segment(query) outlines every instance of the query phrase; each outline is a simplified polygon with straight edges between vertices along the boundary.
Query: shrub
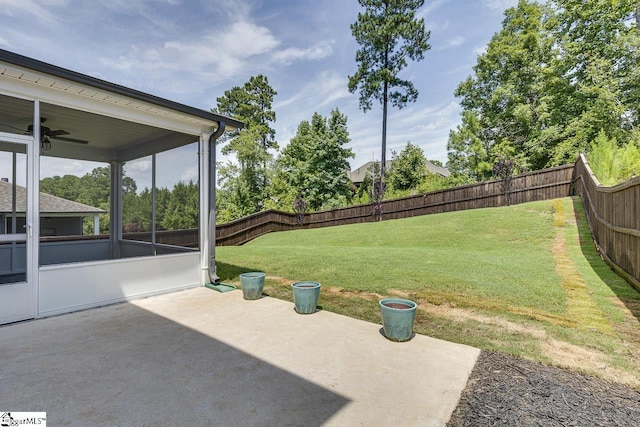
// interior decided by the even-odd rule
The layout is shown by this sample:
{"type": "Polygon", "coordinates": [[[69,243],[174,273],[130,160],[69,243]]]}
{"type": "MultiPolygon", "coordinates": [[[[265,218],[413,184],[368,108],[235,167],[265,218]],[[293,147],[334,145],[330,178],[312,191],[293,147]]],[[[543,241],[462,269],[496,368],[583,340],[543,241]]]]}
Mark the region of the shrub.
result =
{"type": "Polygon", "coordinates": [[[603,131],[601,131],[591,145],[591,149],[588,155],[588,162],[591,169],[602,185],[611,186],[625,181],[635,176],[640,175],[640,145],[639,141],[631,141],[622,146],[618,145],[615,138],[608,138],[603,131]]]}

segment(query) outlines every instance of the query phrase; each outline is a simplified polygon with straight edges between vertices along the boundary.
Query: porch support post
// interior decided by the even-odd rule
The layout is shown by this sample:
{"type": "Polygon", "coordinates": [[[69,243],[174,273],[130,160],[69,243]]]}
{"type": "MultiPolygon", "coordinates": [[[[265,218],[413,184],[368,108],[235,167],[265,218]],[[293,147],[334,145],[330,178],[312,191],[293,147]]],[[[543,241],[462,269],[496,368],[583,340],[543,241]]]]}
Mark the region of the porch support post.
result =
{"type": "Polygon", "coordinates": [[[122,163],[117,161],[112,161],[110,165],[111,178],[110,195],[110,251],[111,259],[120,259],[120,242],[122,239],[122,163]]]}
{"type": "Polygon", "coordinates": [[[94,215],[94,229],[93,233],[94,235],[98,235],[100,234],[99,219],[99,215],[95,214],[97,215],[94,215]]]}
{"type": "Polygon", "coordinates": [[[152,252],[154,256],[157,255],[157,242],[156,231],[157,233],[156,224],[156,201],[157,203],[156,196],[156,153],[152,153],[152,182],[151,186],[152,206],[151,236],[152,252]]]}
{"type": "Polygon", "coordinates": [[[31,284],[30,289],[32,305],[32,311],[33,317],[39,316],[39,294],[40,284],[39,282],[40,252],[40,159],[39,142],[41,137],[40,115],[40,102],[37,98],[34,102],[33,131],[33,143],[31,150],[27,149],[27,172],[28,176],[27,183],[27,195],[28,199],[27,204],[26,221],[28,237],[27,238],[27,274],[28,280],[31,284]]]}
{"type": "Polygon", "coordinates": [[[199,203],[199,248],[201,255],[201,284],[205,286],[208,282],[208,260],[209,256],[208,239],[208,176],[208,140],[209,134],[201,132],[199,142],[199,196],[200,194],[199,203]]]}

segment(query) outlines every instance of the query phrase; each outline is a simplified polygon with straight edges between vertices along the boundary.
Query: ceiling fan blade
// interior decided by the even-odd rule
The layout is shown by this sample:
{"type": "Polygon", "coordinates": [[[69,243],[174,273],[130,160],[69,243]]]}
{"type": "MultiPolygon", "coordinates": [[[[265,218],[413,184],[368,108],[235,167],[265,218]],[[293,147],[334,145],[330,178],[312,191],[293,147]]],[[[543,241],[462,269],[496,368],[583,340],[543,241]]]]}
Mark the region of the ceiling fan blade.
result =
{"type": "Polygon", "coordinates": [[[55,136],[51,136],[52,139],[54,139],[62,141],[75,143],[82,144],[88,144],[89,142],[85,140],[82,140],[73,138],[61,137],[55,136]]]}
{"type": "Polygon", "coordinates": [[[64,130],[52,130],[49,132],[49,136],[55,138],[56,138],[59,136],[65,135],[69,135],[70,133],[64,130]]]}

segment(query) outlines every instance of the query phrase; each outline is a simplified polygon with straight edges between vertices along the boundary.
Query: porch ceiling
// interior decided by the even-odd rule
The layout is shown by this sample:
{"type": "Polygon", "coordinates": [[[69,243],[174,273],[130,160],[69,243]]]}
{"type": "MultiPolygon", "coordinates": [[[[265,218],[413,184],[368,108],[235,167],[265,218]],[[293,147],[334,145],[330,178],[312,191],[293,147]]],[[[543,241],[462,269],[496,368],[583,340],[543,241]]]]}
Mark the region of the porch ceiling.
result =
{"type": "Polygon", "coordinates": [[[224,121],[228,130],[240,128],[244,125],[237,120],[192,107],[62,68],[0,49],[0,132],[25,133],[33,121],[33,99],[40,100],[40,116],[47,120],[42,124],[52,130],[62,129],[70,133],[62,137],[88,141],[87,145],[53,139],[51,149],[44,154],[48,156],[97,161],[126,161],[185,145],[197,141],[201,135],[213,132],[218,126],[220,119],[224,121]]]}
{"type": "MultiPolygon", "coordinates": [[[[51,149],[43,154],[48,156],[97,161],[129,160],[191,143],[198,140],[198,136],[96,114],[47,103],[41,103],[41,117],[47,119],[42,125],[54,130],[62,129],[70,133],[64,137],[88,141],[87,145],[52,139],[51,149]]],[[[12,133],[25,133],[32,123],[33,111],[33,103],[7,96],[0,96],[0,131],[12,133]]]]}

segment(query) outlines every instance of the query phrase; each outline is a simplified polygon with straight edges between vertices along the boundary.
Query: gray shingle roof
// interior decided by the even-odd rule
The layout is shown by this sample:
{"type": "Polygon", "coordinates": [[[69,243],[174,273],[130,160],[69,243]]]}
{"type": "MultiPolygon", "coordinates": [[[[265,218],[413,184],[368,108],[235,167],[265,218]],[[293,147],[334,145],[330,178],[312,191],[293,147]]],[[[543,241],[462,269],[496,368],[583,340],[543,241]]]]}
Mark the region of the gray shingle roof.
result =
{"type": "MultiPolygon", "coordinates": [[[[86,214],[96,214],[107,213],[104,210],[40,192],[40,213],[62,213],[67,214],[71,213],[86,214]]],[[[0,213],[12,212],[12,183],[0,181],[0,213]]],[[[25,212],[26,208],[26,188],[20,186],[16,186],[16,212],[25,212]]]]}

